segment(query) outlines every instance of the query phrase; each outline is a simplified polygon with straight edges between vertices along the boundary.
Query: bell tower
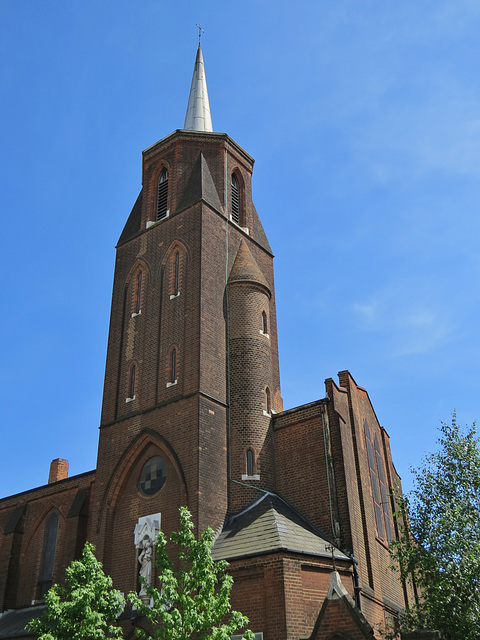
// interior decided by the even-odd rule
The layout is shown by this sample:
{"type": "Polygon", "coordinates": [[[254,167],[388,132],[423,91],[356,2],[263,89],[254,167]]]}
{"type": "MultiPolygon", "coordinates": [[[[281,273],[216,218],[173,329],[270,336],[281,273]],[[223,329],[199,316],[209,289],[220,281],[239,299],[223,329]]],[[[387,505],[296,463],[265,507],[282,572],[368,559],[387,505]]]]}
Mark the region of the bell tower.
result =
{"type": "MultiPolygon", "coordinates": [[[[125,570],[109,566],[109,549],[131,545],[131,532],[138,517],[160,513],[165,533],[177,527],[178,507],[187,504],[199,529],[221,527],[228,511],[233,512],[261,494],[251,487],[274,488],[273,463],[268,444],[271,412],[281,411],[272,252],[252,200],[253,160],[228,134],[213,132],[202,53],[199,44],[184,126],[142,152],[142,189],[118,240],[109,334],[92,525],[92,536],[109,572],[125,570]]],[[[116,576],[116,583],[131,588],[126,574],[116,576]]]]}

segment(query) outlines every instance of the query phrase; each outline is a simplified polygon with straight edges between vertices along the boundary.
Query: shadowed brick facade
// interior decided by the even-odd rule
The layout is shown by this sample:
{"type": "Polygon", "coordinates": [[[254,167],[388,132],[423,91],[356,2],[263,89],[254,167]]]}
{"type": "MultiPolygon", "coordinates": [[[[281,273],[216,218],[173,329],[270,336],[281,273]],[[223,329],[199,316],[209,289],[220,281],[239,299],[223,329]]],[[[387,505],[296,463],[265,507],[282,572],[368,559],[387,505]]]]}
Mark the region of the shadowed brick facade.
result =
{"type": "MultiPolygon", "coordinates": [[[[183,129],[166,136],[143,153],[141,191],[118,241],[97,462],[97,470],[67,479],[66,460],[53,461],[48,485],[0,500],[0,611],[18,610],[16,619],[23,624],[29,606],[36,615],[46,587],[62,578],[66,565],[80,554],[86,538],[95,544],[98,556],[117,588],[126,593],[138,587],[138,560],[132,534],[139,517],[161,513],[161,527],[167,535],[178,526],[178,507],[188,505],[198,531],[210,525],[219,534],[213,550],[217,558],[227,558],[235,581],[231,604],[250,617],[250,628],[268,640],[345,637],[363,638],[398,615],[408,596],[389,568],[388,537],[395,535],[391,489],[400,481],[392,463],[388,434],[380,425],[367,394],[346,370],[339,374],[339,383],[327,378],[325,398],[284,412],[280,388],[272,251],[253,203],[251,184],[253,159],[227,134],[183,129]],[[331,575],[333,570],[346,591],[331,590],[331,575]],[[153,475],[145,471],[156,460],[161,460],[153,475]]],[[[0,638],[18,636],[13,618],[12,614],[0,615],[0,638]]]]}

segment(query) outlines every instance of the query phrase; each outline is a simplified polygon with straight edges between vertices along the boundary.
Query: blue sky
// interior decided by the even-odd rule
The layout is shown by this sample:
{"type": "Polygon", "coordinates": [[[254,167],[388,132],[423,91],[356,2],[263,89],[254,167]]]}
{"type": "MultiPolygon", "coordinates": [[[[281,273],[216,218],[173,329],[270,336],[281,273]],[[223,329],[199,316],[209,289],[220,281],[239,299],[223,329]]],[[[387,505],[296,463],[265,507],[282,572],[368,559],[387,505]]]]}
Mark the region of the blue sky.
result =
{"type": "Polygon", "coordinates": [[[0,411],[3,456],[0,471],[0,497],[45,484],[51,459],[68,458],[72,475],[95,468],[115,245],[141,186],[141,151],[183,124],[197,43],[197,21],[206,29],[202,42],[214,129],[227,132],[256,159],[253,197],[276,257],[276,286],[282,391],[286,409],[324,396],[324,379],[345,368],[368,390],[379,420],[389,433],[395,463],[406,488],[411,487],[410,465],[417,466],[425,452],[434,450],[440,420],[448,420],[456,407],[460,422],[468,425],[480,416],[480,257],[477,243],[480,236],[480,3],[472,0],[354,0],[207,2],[148,0],[4,0],[0,3],[1,253],[3,293],[0,411]]]}

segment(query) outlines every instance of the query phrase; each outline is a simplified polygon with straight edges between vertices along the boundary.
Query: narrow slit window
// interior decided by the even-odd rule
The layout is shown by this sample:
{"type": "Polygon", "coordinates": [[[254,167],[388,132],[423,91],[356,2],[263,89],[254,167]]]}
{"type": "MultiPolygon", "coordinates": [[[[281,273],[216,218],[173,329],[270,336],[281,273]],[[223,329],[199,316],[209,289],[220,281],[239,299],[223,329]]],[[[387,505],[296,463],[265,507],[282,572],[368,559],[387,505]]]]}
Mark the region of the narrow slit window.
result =
{"type": "Polygon", "coordinates": [[[264,393],[265,397],[264,402],[265,400],[265,409],[266,413],[270,414],[271,412],[271,396],[269,387],[266,387],[264,393]]]}
{"type": "Polygon", "coordinates": [[[240,226],[240,203],[239,184],[235,174],[232,174],[231,179],[231,220],[240,226]]]}
{"type": "Polygon", "coordinates": [[[167,205],[168,201],[168,172],[166,168],[164,168],[161,173],[158,183],[157,198],[157,214],[156,218],[158,222],[159,221],[167,217],[168,213],[167,205]]]}
{"type": "Polygon", "coordinates": [[[136,366],[137,365],[133,364],[130,371],[129,386],[129,398],[132,399],[135,397],[136,372],[136,366]]]}
{"type": "Polygon", "coordinates": [[[176,349],[173,349],[171,357],[171,377],[170,382],[175,384],[176,380],[176,376],[177,356],[176,349]]]}
{"type": "Polygon", "coordinates": [[[178,295],[179,291],[179,277],[180,259],[179,252],[176,252],[175,258],[174,275],[174,290],[173,295],[178,295]]]}
{"type": "Polygon", "coordinates": [[[137,276],[136,287],[134,307],[134,313],[138,315],[141,311],[142,289],[142,272],[140,271],[137,276]]]}
{"type": "Polygon", "coordinates": [[[263,311],[262,314],[262,333],[267,334],[268,334],[268,329],[267,316],[265,311],[263,311]]]}
{"type": "Polygon", "coordinates": [[[248,449],[247,452],[246,458],[247,466],[247,475],[251,477],[252,475],[253,477],[253,470],[254,460],[253,453],[252,449],[248,449]]]}

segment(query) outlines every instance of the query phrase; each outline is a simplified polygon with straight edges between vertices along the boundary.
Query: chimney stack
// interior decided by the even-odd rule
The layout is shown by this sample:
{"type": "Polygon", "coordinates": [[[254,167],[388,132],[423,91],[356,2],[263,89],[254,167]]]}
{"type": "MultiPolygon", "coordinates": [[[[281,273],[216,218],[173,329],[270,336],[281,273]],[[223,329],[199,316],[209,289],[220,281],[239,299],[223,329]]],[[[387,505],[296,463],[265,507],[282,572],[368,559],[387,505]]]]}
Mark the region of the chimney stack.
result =
{"type": "Polygon", "coordinates": [[[48,483],[52,483],[68,478],[68,470],[69,464],[67,460],[58,458],[51,462],[48,483]]]}

